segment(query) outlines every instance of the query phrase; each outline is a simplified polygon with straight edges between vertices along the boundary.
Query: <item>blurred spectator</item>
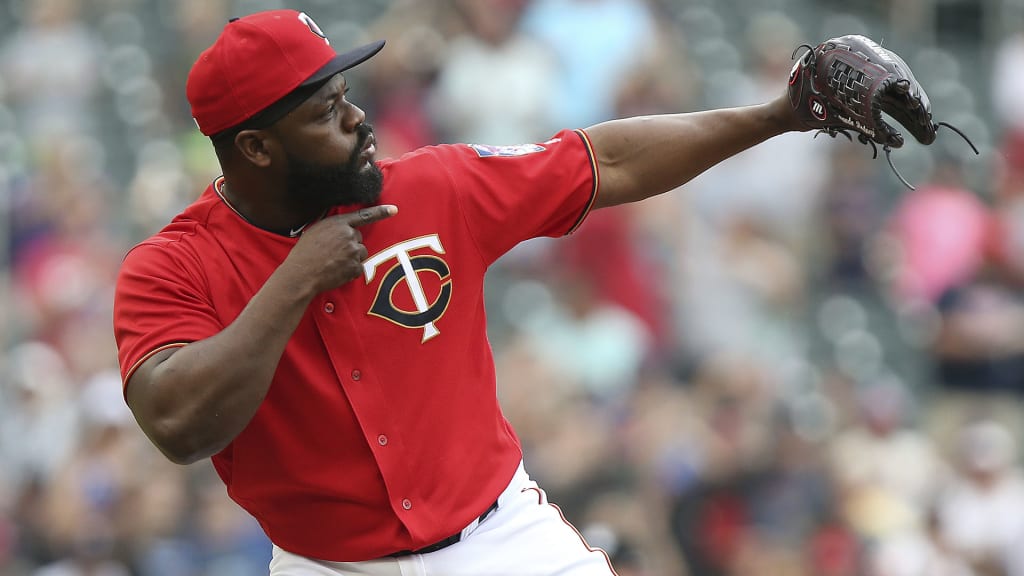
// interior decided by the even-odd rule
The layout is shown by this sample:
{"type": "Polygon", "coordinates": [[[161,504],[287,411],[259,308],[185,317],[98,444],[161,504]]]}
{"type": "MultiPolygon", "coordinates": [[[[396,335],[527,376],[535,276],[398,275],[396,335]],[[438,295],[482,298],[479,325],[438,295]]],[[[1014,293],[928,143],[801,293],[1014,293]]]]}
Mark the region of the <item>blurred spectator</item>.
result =
{"type": "Polygon", "coordinates": [[[559,83],[533,87],[543,91],[559,127],[582,128],[614,117],[617,80],[625,77],[655,49],[657,30],[653,16],[647,5],[642,0],[533,0],[527,8],[522,26],[524,31],[546,43],[553,51],[559,65],[559,83]]]}
{"type": "Polygon", "coordinates": [[[198,478],[199,484],[197,488],[199,505],[194,534],[192,538],[198,553],[200,572],[220,576],[244,576],[266,572],[272,556],[272,546],[263,533],[258,523],[225,496],[224,485],[208,474],[198,478]]]}
{"type": "Polygon", "coordinates": [[[976,576],[971,567],[946,543],[937,514],[932,508],[928,513],[926,523],[921,530],[909,530],[890,538],[881,540],[874,545],[867,560],[867,573],[871,576],[976,576]]]}
{"type": "Polygon", "coordinates": [[[938,489],[946,471],[943,461],[928,437],[919,430],[910,426],[912,411],[907,393],[897,382],[883,382],[864,385],[858,392],[859,420],[850,427],[837,434],[830,447],[831,465],[838,489],[845,501],[845,514],[851,526],[867,538],[883,538],[913,529],[923,524],[925,511],[938,489]]]}
{"type": "Polygon", "coordinates": [[[653,39],[653,46],[609,87],[615,93],[614,106],[614,117],[620,118],[678,112],[697,108],[700,83],[700,75],[689,51],[686,39],[663,11],[655,12],[657,30],[653,39]]]}
{"type": "Polygon", "coordinates": [[[994,111],[1004,128],[1011,134],[1024,134],[1024,113],[1019,105],[1024,93],[1024,30],[1016,30],[1006,36],[998,42],[993,62],[992,77],[992,95],[994,111]]]}
{"type": "Polygon", "coordinates": [[[130,535],[127,527],[132,511],[128,500],[137,488],[138,475],[133,470],[142,435],[134,426],[133,416],[121,396],[120,378],[116,370],[97,375],[84,385],[78,399],[81,417],[76,446],[63,462],[43,495],[47,539],[54,552],[87,564],[99,561],[127,561],[126,550],[119,549],[130,535]]]}
{"type": "Polygon", "coordinates": [[[900,250],[900,275],[896,286],[899,296],[908,300],[921,300],[934,304],[944,292],[967,281],[981,266],[991,246],[991,222],[988,209],[975,193],[965,187],[961,163],[952,156],[939,157],[929,182],[902,196],[893,213],[889,230],[900,250]]]}
{"type": "Polygon", "coordinates": [[[105,525],[88,525],[83,527],[80,541],[74,542],[74,547],[66,558],[47,565],[33,572],[33,576],[130,576],[131,573],[126,565],[110,557],[115,540],[105,525]]]}
{"type": "Polygon", "coordinates": [[[772,453],[758,473],[759,477],[757,490],[752,496],[752,522],[760,539],[772,546],[790,550],[800,548],[828,516],[832,508],[831,501],[837,496],[831,483],[823,438],[809,433],[801,427],[800,419],[806,417],[793,408],[779,408],[777,418],[771,431],[772,437],[768,448],[772,453]]]}
{"type": "Polygon", "coordinates": [[[862,546],[857,534],[842,520],[837,510],[830,510],[831,514],[827,515],[808,537],[806,553],[806,563],[809,573],[815,576],[857,576],[863,572],[863,559],[862,546]]]}
{"type": "Polygon", "coordinates": [[[1002,164],[1002,180],[999,184],[1000,197],[1018,197],[1024,193],[1024,112],[1019,104],[1024,96],[1024,30],[1018,29],[1001,39],[996,46],[991,74],[991,95],[994,114],[1002,133],[1002,140],[1000,144],[1002,164]]]}
{"type": "Polygon", "coordinates": [[[583,527],[581,533],[590,545],[605,550],[618,576],[644,576],[651,573],[644,568],[644,562],[637,551],[635,545],[618,533],[608,525],[600,523],[593,523],[583,527]]]}
{"type": "MultiPolygon", "coordinates": [[[[1007,279],[1016,286],[1024,286],[1024,158],[1022,158],[1019,176],[1008,176],[1008,178],[1020,178],[1019,184],[1008,185],[999,190],[994,200],[992,223],[993,228],[992,239],[992,257],[1001,266],[1005,268],[1007,279]]],[[[1022,146],[1024,150],[1024,131],[1021,131],[1022,146]]]]}
{"type": "Polygon", "coordinates": [[[617,206],[590,214],[578,230],[569,238],[551,245],[551,266],[560,270],[562,274],[575,276],[591,284],[592,297],[599,302],[616,306],[628,311],[643,323],[650,355],[665,357],[669,355],[673,336],[670,316],[664,313],[672,307],[666,283],[652,282],[651,278],[663,278],[669,275],[666,264],[649,251],[645,251],[638,218],[641,209],[630,206],[617,206]]]}
{"type": "Polygon", "coordinates": [[[75,391],[69,378],[65,362],[53,348],[41,342],[25,341],[10,351],[7,360],[7,378],[1,395],[0,412],[0,460],[4,464],[0,469],[3,485],[16,494],[28,489],[34,483],[48,484],[58,467],[71,450],[78,423],[77,409],[74,400],[75,391]]]}
{"type": "Polygon", "coordinates": [[[75,392],[64,362],[55,349],[41,342],[25,341],[10,351],[6,362],[7,376],[0,400],[0,472],[0,518],[9,514],[14,530],[6,535],[9,544],[16,544],[18,553],[33,561],[52,559],[53,552],[48,543],[48,521],[44,511],[44,495],[72,450],[79,423],[78,409],[75,403],[75,392]]]}
{"type": "Polygon", "coordinates": [[[84,381],[97,370],[116,365],[110,323],[112,286],[122,249],[112,236],[107,219],[111,186],[101,175],[95,148],[99,143],[91,138],[66,137],[52,143],[39,157],[34,167],[37,171],[17,188],[12,210],[13,290],[11,312],[14,327],[19,333],[53,346],[60,355],[74,382],[84,381]]]}
{"type": "MultiPolygon", "coordinates": [[[[175,50],[167,54],[167,58],[161,62],[160,69],[155,76],[160,79],[163,89],[169,94],[176,94],[185,84],[188,71],[198,55],[213,42],[229,18],[238,15],[230,11],[228,0],[180,0],[165,6],[165,11],[170,13],[168,20],[173,26],[168,32],[172,34],[177,45],[175,50]]],[[[169,98],[168,112],[190,129],[195,127],[191,122],[191,114],[186,98],[169,98]]],[[[146,46],[152,50],[154,46],[146,46]]]]}
{"type": "Polygon", "coordinates": [[[197,537],[193,525],[197,498],[190,490],[188,481],[191,470],[172,464],[155,451],[138,455],[139,486],[145,488],[132,495],[132,513],[127,521],[131,535],[128,544],[136,571],[146,576],[179,576],[199,572],[200,562],[192,541],[197,537]]]}
{"type": "Polygon", "coordinates": [[[537,308],[523,320],[523,326],[538,354],[549,365],[561,373],[563,378],[585,395],[601,402],[619,402],[628,395],[645,361],[650,357],[652,340],[651,335],[640,319],[624,308],[599,296],[597,284],[590,275],[575,267],[563,269],[554,284],[553,306],[537,308]]]}
{"type": "Polygon", "coordinates": [[[1024,303],[1021,293],[1008,283],[1002,270],[993,264],[977,271],[971,278],[947,290],[939,301],[938,306],[942,320],[934,349],[937,374],[940,384],[951,390],[975,394],[1007,393],[1018,394],[1024,392],[1024,303]]]}
{"type": "Polygon", "coordinates": [[[450,142],[467,142],[504,145],[543,141],[557,130],[547,88],[558,82],[558,73],[553,56],[544,45],[520,32],[518,26],[526,2],[519,0],[457,0],[456,5],[467,24],[466,32],[448,42],[448,55],[441,67],[431,95],[431,113],[438,125],[442,140],[450,142]]]}
{"type": "Polygon", "coordinates": [[[774,422],[773,404],[770,400],[770,390],[758,364],[736,357],[723,355],[706,361],[701,365],[694,379],[694,401],[698,406],[703,428],[699,437],[700,465],[696,479],[670,503],[670,529],[691,573],[710,576],[728,574],[746,547],[756,535],[754,531],[758,499],[764,495],[764,470],[771,455],[766,451],[771,441],[774,422]]]}
{"type": "Polygon", "coordinates": [[[767,359],[793,358],[804,345],[800,308],[805,287],[805,265],[780,237],[756,218],[738,215],[709,227],[707,222],[693,219],[690,236],[685,241],[687,257],[684,263],[683,279],[677,324],[682,339],[696,356],[731,352],[767,359]]]}
{"type": "Polygon", "coordinates": [[[672,511],[672,529],[687,563],[690,573],[711,576],[726,575],[732,562],[738,556],[747,535],[746,531],[750,521],[747,495],[750,490],[750,479],[741,474],[731,472],[718,478],[709,478],[700,482],[678,500],[672,511]]]}
{"type": "Polygon", "coordinates": [[[1005,427],[995,421],[978,421],[963,427],[957,440],[957,475],[938,501],[938,516],[943,538],[953,550],[962,555],[979,574],[1005,574],[1007,555],[1020,543],[1024,533],[1024,479],[1018,460],[1016,442],[1005,427]]]}
{"type": "Polygon", "coordinates": [[[820,205],[822,226],[821,235],[822,244],[811,251],[821,259],[820,281],[827,290],[857,291],[872,287],[873,279],[870,274],[868,262],[870,244],[883,218],[882,195],[876,182],[876,166],[871,157],[858,148],[840,145],[831,147],[832,157],[828,179],[823,185],[820,205]]]}
{"type": "Polygon", "coordinates": [[[22,26],[0,46],[0,75],[23,131],[34,147],[44,147],[58,137],[87,132],[95,128],[95,98],[98,92],[100,46],[96,33],[80,20],[81,0],[39,0],[19,3],[24,10],[22,26]]]}

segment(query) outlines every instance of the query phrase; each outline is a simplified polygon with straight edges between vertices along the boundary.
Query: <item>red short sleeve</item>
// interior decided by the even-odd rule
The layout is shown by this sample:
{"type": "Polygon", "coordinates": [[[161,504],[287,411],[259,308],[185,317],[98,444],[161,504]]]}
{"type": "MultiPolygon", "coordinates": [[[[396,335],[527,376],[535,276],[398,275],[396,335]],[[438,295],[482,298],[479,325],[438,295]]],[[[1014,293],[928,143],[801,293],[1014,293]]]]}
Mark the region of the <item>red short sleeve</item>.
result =
{"type": "Polygon", "coordinates": [[[513,146],[496,146],[473,144],[444,147],[442,160],[447,168],[468,227],[486,260],[493,261],[523,240],[540,236],[556,237],[571,233],[582,223],[592,206],[598,189],[599,175],[588,137],[582,130],[564,130],[546,142],[513,146]]]}
{"type": "Polygon", "coordinates": [[[126,384],[137,367],[156,352],[171,347],[180,346],[212,336],[223,328],[214,310],[206,289],[207,284],[199,266],[173,243],[163,244],[142,244],[128,253],[121,267],[116,287],[114,306],[114,329],[122,378],[126,384]]]}

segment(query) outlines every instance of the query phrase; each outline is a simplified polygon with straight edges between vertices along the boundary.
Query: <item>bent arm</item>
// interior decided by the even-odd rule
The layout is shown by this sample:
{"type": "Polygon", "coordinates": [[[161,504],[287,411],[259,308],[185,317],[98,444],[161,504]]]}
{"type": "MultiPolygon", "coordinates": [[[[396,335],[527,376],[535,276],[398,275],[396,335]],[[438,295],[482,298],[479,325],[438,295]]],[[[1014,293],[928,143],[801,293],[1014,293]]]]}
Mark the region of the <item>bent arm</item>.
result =
{"type": "Polygon", "coordinates": [[[378,205],[323,219],[307,228],[295,246],[233,322],[217,334],[176,349],[161,352],[148,359],[131,376],[127,385],[127,400],[144,432],[169,459],[178,463],[190,463],[220,452],[247,426],[266,396],[286,346],[312,300],[319,293],[351,281],[362,274],[362,262],[367,255],[361,234],[355,229],[397,214],[397,208],[392,205],[378,205]]]}
{"type": "Polygon", "coordinates": [[[221,332],[209,338],[158,353],[144,362],[134,373],[127,384],[127,400],[141,428],[155,445],[173,462],[187,464],[213,455],[225,448],[248,424],[266,395],[285,347],[314,295],[313,291],[292,280],[294,276],[279,268],[253,297],[238,317],[221,332]]]}
{"type": "Polygon", "coordinates": [[[793,130],[804,130],[790,108],[787,97],[783,96],[768,103],[752,106],[671,115],[649,116],[615,120],[595,125],[585,130],[591,141],[601,180],[594,208],[598,208],[638,201],[677,188],[721,161],[774,136],[793,130]]]}

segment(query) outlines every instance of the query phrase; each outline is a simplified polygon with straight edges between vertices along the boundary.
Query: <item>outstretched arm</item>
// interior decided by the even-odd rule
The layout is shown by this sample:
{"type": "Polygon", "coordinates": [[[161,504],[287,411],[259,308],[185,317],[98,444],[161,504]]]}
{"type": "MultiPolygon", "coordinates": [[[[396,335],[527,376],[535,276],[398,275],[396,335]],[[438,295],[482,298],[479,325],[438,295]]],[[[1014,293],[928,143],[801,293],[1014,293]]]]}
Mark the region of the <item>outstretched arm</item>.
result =
{"type": "Polygon", "coordinates": [[[793,130],[805,130],[793,112],[786,95],[782,94],[776,100],[758,105],[681,114],[637,117],[606,122],[587,128],[600,173],[601,182],[594,208],[598,208],[638,201],[676,188],[723,160],[772,137],[793,130]]]}

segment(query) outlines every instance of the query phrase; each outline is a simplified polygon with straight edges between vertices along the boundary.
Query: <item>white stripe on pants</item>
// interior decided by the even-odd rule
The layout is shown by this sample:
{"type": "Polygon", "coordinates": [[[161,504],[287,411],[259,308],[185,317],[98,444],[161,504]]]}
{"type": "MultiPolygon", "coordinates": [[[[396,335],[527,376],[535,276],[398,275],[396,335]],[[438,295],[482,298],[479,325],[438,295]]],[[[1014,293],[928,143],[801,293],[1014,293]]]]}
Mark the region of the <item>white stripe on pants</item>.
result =
{"type": "Polygon", "coordinates": [[[498,499],[499,507],[482,522],[473,522],[462,531],[462,541],[434,553],[359,562],[331,562],[316,560],[290,553],[275,546],[270,567],[270,576],[345,576],[354,575],[377,576],[615,576],[605,551],[589,547],[572,524],[566,521],[557,507],[548,503],[545,495],[521,465],[509,485],[498,499]]]}

